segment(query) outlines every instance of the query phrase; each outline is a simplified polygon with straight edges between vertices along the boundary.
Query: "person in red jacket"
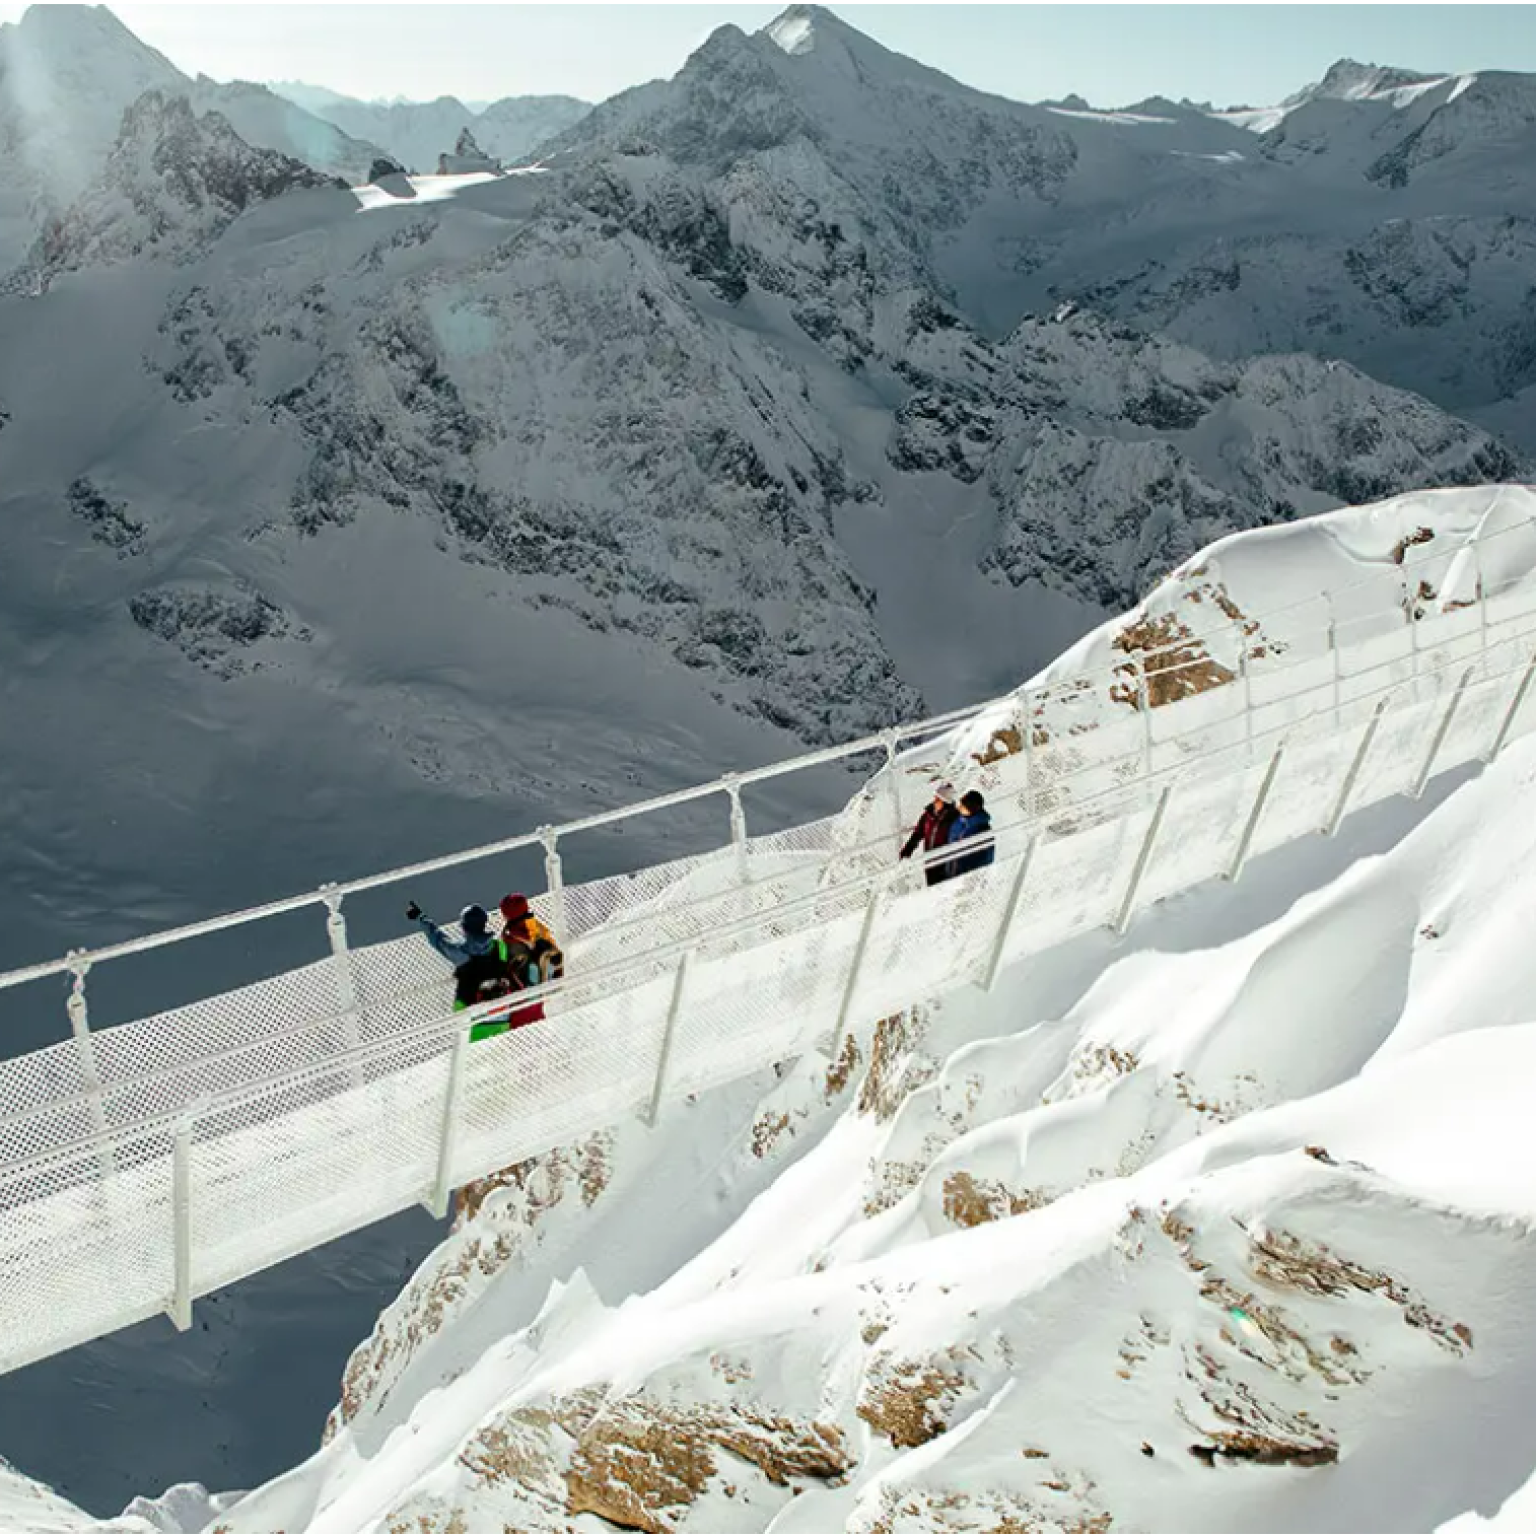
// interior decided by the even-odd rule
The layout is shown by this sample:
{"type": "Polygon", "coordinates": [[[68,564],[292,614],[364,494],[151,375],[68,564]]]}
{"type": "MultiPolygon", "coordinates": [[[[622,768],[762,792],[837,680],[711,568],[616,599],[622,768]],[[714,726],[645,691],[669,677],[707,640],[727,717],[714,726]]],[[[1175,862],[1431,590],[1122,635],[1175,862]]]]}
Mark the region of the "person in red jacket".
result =
{"type": "MultiPolygon", "coordinates": [[[[909,858],[920,846],[927,854],[946,846],[951,828],[958,816],[955,788],[946,780],[935,785],[931,802],[923,811],[901,851],[900,859],[909,858]]],[[[931,886],[947,878],[949,873],[947,864],[933,863],[925,869],[926,883],[931,886]]]]}

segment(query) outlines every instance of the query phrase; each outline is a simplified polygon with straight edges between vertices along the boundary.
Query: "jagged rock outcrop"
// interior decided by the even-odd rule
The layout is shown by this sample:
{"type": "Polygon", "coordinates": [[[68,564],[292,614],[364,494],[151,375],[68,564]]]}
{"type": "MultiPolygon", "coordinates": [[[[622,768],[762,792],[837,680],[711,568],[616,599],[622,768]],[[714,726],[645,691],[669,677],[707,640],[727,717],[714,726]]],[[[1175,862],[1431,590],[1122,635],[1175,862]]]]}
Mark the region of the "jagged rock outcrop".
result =
{"type": "Polygon", "coordinates": [[[323,176],[298,160],[247,145],[218,113],[198,117],[187,98],[149,90],[124,115],[121,131],[100,178],[65,214],[47,223],[29,258],[28,267],[44,282],[61,272],[125,261],[147,251],[185,261],[207,249],[239,215],[255,205],[295,191],[345,187],[342,182],[323,176]]]}

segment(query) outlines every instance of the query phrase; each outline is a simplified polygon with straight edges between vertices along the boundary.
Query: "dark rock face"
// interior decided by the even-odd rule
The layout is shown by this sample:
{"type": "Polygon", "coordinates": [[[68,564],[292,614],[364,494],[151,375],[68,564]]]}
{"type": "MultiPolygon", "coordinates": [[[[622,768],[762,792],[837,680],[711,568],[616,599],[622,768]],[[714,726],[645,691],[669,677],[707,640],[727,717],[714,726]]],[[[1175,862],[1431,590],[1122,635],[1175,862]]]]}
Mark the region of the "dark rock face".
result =
{"type": "MultiPolygon", "coordinates": [[[[224,679],[241,674],[249,664],[235,652],[250,649],[265,640],[289,636],[293,627],[282,609],[253,588],[237,584],[229,588],[164,586],[141,592],[128,601],[133,622],[148,633],[177,647],[187,658],[224,679]]],[[[308,639],[307,632],[299,631],[296,638],[308,639]]]]}
{"type": "Polygon", "coordinates": [[[93,539],[125,556],[141,554],[144,550],[146,530],[145,525],[131,516],[126,502],[107,497],[89,478],[81,477],[70,483],[67,494],[67,502],[71,513],[89,525],[93,539]]]}

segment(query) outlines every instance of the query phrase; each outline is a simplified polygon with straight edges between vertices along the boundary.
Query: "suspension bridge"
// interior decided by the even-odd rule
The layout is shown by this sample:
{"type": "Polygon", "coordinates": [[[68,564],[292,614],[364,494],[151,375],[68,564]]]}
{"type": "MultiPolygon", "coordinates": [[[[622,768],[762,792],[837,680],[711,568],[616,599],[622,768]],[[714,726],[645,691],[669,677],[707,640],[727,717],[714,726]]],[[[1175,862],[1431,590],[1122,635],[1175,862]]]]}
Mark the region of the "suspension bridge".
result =
{"type": "Polygon", "coordinates": [[[185,1329],[195,1298],[419,1203],[442,1215],[455,1186],[636,1115],[653,1125],[685,1099],[809,1051],[835,1058],[877,1019],[964,987],[994,987],[1008,967],[1096,926],[1124,932],[1145,906],[1212,879],[1238,880],[1252,857],[1305,837],[1333,834],[1350,811],[1398,795],[1419,796],[1436,772],[1490,759],[1536,723],[1527,700],[1536,666],[1536,586],[1484,579],[1478,548],[1475,596],[1461,604],[1419,605],[1412,561],[1402,571],[1403,604],[1340,588],[1295,609],[1238,617],[1075,678],[594,817],[0,976],[0,1001],[42,981],[65,985],[58,1043],[0,1063],[0,1372],[163,1312],[185,1329]],[[472,1014],[451,1014],[447,971],[416,933],[368,947],[349,943],[346,902],[357,894],[521,849],[543,850],[547,888],[532,904],[565,943],[568,975],[543,989],[544,1022],[470,1044],[472,1014]],[[133,1023],[91,1028],[91,979],[124,958],[313,912],[320,959],[133,1023]],[[712,798],[723,803],[721,849],[584,885],[564,882],[561,845],[576,833],[712,798]],[[999,852],[991,866],[931,887],[894,853],[933,776],[960,776],[988,791],[999,852]],[[751,784],[873,753],[885,760],[840,814],[768,836],[751,835],[741,796],[751,784]],[[1253,638],[1284,629],[1284,645],[1253,638]]]}

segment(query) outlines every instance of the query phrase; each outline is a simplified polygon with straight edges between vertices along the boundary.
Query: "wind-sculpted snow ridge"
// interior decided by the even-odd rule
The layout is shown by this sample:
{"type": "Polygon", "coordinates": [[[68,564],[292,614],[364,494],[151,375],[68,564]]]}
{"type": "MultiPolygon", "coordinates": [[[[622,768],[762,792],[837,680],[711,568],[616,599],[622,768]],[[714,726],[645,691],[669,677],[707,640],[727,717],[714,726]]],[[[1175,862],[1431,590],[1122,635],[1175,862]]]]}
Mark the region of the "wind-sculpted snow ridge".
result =
{"type": "MultiPolygon", "coordinates": [[[[1010,700],[898,761],[899,777],[941,774],[986,786],[1002,836],[995,870],[911,897],[901,941],[877,944],[847,1035],[784,1050],[798,1061],[736,1082],[678,1067],[698,1102],[672,1102],[652,1131],[626,1121],[468,1186],[459,1225],[355,1357],[323,1447],[311,1462],[222,1511],[220,1527],[239,1529],[561,1529],[592,1516],[632,1529],[849,1529],[1430,1527],[1471,1507],[1494,1508],[1531,1474],[1520,1409],[1536,1380],[1536,1353],[1522,1314],[1536,1193],[1529,1172],[1525,1079],[1536,1066],[1535,966],[1520,918],[1536,840],[1521,806],[1536,777],[1536,754],[1518,721],[1531,676],[1536,496],[1518,487],[1415,496],[1218,542],[1010,700]],[[1046,937],[1098,879],[1093,826],[1164,761],[1175,796],[1127,824],[1146,850],[1130,883],[1150,903],[1123,944],[1095,931],[1056,944],[1046,937]],[[924,987],[947,947],[973,953],[972,917],[1022,867],[996,987],[924,987]],[[1505,747],[1481,775],[1346,822],[1338,840],[1307,838],[1333,804],[1374,805],[1446,764],[1505,747]],[[1208,797],[1195,742],[1212,764],[1226,751],[1247,763],[1232,798],[1208,797]],[[1015,800],[1040,809],[1045,836],[1020,865],[1015,800]],[[1240,883],[1173,895],[1206,857],[1240,883]],[[1474,659],[1509,645],[1511,665],[1485,692],[1474,659]],[[1371,712],[1372,677],[1421,705],[1371,712]]],[[[741,953],[736,978],[757,992],[797,975],[814,990],[819,937],[785,945],[771,974],[741,953]]],[[[892,791],[884,774],[841,817],[832,846],[859,848],[892,791]]],[[[649,910],[655,934],[711,883],[709,861],[649,910]]]]}

